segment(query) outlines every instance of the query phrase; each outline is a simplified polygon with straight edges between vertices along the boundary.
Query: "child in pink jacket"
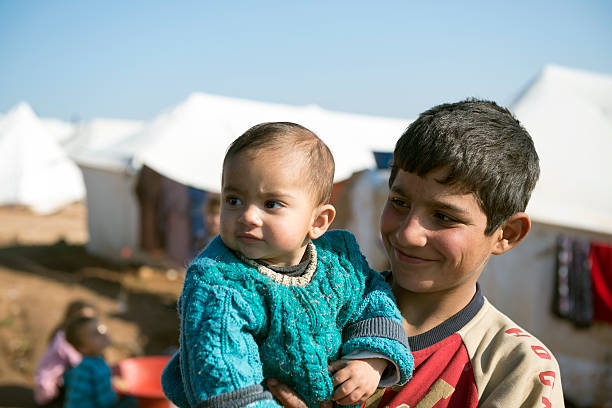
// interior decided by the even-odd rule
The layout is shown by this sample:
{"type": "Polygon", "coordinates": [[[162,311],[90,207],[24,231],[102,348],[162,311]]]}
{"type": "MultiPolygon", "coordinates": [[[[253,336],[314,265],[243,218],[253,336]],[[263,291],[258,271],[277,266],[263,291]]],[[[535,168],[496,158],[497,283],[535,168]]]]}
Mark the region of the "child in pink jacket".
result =
{"type": "Polygon", "coordinates": [[[75,318],[83,316],[89,316],[93,317],[98,314],[93,305],[81,300],[77,300],[70,303],[67,308],[62,322],[53,330],[49,345],[38,366],[35,373],[35,381],[34,396],[35,402],[39,405],[49,405],[55,403],[56,399],[61,404],[63,381],[63,375],[67,368],[77,366],[81,361],[82,356],[71,344],[66,341],[64,329],[67,323],[75,318]]]}

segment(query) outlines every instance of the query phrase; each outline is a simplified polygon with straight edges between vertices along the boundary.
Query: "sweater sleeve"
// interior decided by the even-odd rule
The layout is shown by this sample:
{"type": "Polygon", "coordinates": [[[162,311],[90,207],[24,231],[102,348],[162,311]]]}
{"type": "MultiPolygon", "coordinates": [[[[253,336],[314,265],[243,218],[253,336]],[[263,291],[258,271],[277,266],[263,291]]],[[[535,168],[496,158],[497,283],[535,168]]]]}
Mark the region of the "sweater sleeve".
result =
{"type": "Polygon", "coordinates": [[[263,380],[262,367],[256,342],[251,331],[256,318],[250,306],[237,290],[228,287],[205,284],[196,278],[190,279],[188,274],[179,306],[181,317],[180,348],[178,354],[167,367],[162,378],[165,392],[174,403],[181,407],[185,406],[214,408],[224,406],[232,407],[255,406],[279,407],[270,394],[260,385],[263,380]],[[182,383],[182,389],[177,390],[176,383],[182,383]],[[173,377],[181,376],[178,381],[173,377]]]}
{"type": "Polygon", "coordinates": [[[348,260],[357,275],[362,278],[363,286],[363,295],[359,301],[359,305],[352,314],[343,330],[343,342],[341,351],[342,355],[347,355],[357,350],[366,350],[387,356],[389,360],[393,361],[399,372],[399,384],[405,383],[411,378],[413,367],[413,359],[409,349],[408,338],[403,328],[401,316],[389,287],[379,273],[370,268],[353,235],[346,231],[337,231],[344,238],[348,260]]]}

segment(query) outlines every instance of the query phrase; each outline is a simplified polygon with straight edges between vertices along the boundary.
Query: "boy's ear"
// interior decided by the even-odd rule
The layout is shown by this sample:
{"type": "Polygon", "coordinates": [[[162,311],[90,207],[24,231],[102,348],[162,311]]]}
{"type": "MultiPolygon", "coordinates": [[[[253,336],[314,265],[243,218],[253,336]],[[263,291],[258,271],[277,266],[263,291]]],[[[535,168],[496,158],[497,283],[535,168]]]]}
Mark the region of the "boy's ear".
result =
{"type": "Polygon", "coordinates": [[[492,253],[496,255],[502,254],[513,248],[520,243],[530,230],[531,226],[531,222],[529,216],[523,212],[518,212],[512,216],[502,225],[497,233],[499,234],[499,238],[495,244],[492,253]]]}
{"type": "Polygon", "coordinates": [[[311,239],[316,239],[323,235],[327,230],[331,224],[335,217],[336,211],[334,206],[330,204],[321,205],[315,209],[314,218],[309,231],[308,234],[311,239]]]}

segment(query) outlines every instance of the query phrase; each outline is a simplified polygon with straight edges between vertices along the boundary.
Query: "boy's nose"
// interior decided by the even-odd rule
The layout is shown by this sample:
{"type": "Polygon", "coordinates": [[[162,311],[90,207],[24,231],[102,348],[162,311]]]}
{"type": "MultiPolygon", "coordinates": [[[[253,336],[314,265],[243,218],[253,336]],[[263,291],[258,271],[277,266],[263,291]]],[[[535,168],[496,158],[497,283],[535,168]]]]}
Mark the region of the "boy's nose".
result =
{"type": "Polygon", "coordinates": [[[261,217],[260,217],[258,208],[253,205],[248,205],[245,209],[240,218],[241,222],[248,225],[258,226],[258,227],[262,225],[261,217]]]}
{"type": "Polygon", "coordinates": [[[402,222],[396,232],[397,238],[400,244],[408,246],[419,247],[424,247],[427,242],[426,228],[423,226],[421,218],[410,213],[402,222]]]}

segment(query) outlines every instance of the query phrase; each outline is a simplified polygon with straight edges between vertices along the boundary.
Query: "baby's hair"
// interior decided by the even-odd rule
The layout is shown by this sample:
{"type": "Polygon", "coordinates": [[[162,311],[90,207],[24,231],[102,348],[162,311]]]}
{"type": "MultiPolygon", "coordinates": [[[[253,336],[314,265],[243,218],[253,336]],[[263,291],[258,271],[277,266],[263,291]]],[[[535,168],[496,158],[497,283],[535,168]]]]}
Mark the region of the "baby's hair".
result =
{"type": "Polygon", "coordinates": [[[66,341],[70,343],[75,349],[79,350],[84,342],[83,331],[82,329],[89,324],[93,323],[97,324],[98,320],[96,317],[88,316],[81,316],[73,319],[68,322],[65,329],[65,333],[66,341]]]}
{"type": "Polygon", "coordinates": [[[242,152],[248,152],[255,155],[262,151],[287,151],[303,153],[304,159],[303,164],[311,191],[318,204],[324,204],[330,201],[332,191],[335,166],[333,157],[328,147],[315,133],[300,125],[289,122],[270,122],[258,124],[252,127],[234,141],[229,147],[224,159],[224,169],[227,161],[242,152]]]}
{"type": "Polygon", "coordinates": [[[396,144],[389,183],[390,187],[400,169],[423,177],[433,170],[444,169],[448,171],[445,178],[437,182],[447,185],[453,185],[460,193],[473,193],[487,217],[486,235],[490,235],[514,214],[525,210],[539,175],[539,160],[531,137],[511,112],[491,101],[468,99],[460,102],[438,105],[422,113],[407,129],[396,144]]]}

